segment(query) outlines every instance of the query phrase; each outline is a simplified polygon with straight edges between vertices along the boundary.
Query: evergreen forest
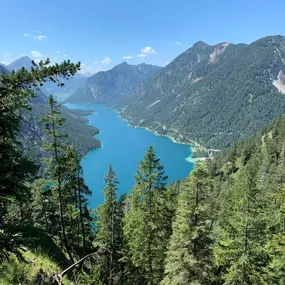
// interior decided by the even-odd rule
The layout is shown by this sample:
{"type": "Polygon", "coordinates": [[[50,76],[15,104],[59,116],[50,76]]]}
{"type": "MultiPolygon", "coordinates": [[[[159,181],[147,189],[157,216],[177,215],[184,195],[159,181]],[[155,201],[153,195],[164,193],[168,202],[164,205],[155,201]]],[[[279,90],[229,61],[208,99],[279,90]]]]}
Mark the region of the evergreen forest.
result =
{"type": "Polygon", "coordinates": [[[255,136],[234,144],[215,156],[195,165],[195,169],[184,180],[167,183],[167,175],[153,147],[149,147],[137,165],[134,184],[127,195],[118,196],[119,183],[112,165],[106,170],[105,187],[101,190],[104,196],[104,203],[93,209],[88,208],[88,199],[92,193],[84,181],[82,168],[80,162],[82,155],[69,141],[65,130],[66,119],[61,112],[60,105],[52,95],[47,98],[45,114],[39,123],[46,137],[42,147],[42,165],[40,170],[34,157],[29,154],[20,142],[19,135],[20,126],[28,117],[21,114],[33,111],[31,101],[37,94],[35,90],[48,81],[58,85],[57,77],[70,78],[80,69],[80,62],[75,64],[68,60],[51,66],[48,59],[35,64],[30,70],[24,69],[0,74],[0,284],[46,285],[51,284],[112,285],[116,284],[135,285],[230,285],[285,284],[285,117],[279,117],[255,136]]]}

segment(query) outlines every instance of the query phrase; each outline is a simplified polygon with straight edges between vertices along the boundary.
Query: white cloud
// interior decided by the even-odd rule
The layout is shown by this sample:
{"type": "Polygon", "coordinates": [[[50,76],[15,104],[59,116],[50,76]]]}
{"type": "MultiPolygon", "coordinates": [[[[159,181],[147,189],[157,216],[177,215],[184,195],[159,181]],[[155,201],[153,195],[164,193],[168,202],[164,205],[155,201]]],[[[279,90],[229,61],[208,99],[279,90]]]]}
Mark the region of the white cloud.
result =
{"type": "Polygon", "coordinates": [[[157,52],[149,46],[144,47],[146,48],[141,49],[141,53],[146,54],[154,54],[157,52]]]}
{"type": "Polygon", "coordinates": [[[105,57],[102,61],[103,64],[110,64],[112,61],[110,57],[105,57]]]}
{"type": "Polygon", "coordinates": [[[61,51],[56,51],[57,54],[61,53],[59,52],[61,51]]]}
{"type": "Polygon", "coordinates": [[[143,58],[147,56],[148,55],[157,53],[154,49],[149,46],[147,46],[139,51],[141,51],[141,53],[136,56],[141,57],[143,58]]]}
{"type": "Polygon", "coordinates": [[[132,59],[132,56],[124,56],[123,59],[128,60],[132,59]]]}
{"type": "Polygon", "coordinates": [[[31,54],[34,59],[39,59],[43,58],[43,56],[40,52],[36,51],[31,51],[31,54]]]}
{"type": "Polygon", "coordinates": [[[100,71],[104,71],[104,69],[100,67],[97,67],[93,65],[88,65],[84,63],[81,63],[81,68],[79,72],[80,73],[84,74],[85,73],[90,73],[94,74],[100,71]]]}
{"type": "Polygon", "coordinates": [[[181,44],[181,42],[177,41],[169,43],[172,45],[180,46],[181,44]]]}
{"type": "Polygon", "coordinates": [[[33,38],[40,41],[47,40],[49,39],[47,37],[43,35],[38,35],[40,36],[36,36],[33,38]]]}
{"type": "Polygon", "coordinates": [[[67,54],[64,54],[63,58],[64,56],[64,58],[68,56],[67,54]]]}
{"type": "Polygon", "coordinates": [[[11,54],[7,52],[5,52],[4,55],[4,57],[9,57],[11,54]]]}
{"type": "Polygon", "coordinates": [[[35,30],[31,33],[25,33],[21,36],[26,37],[31,37],[29,38],[33,37],[36,40],[41,41],[48,40],[48,37],[42,34],[41,31],[35,30]]]}

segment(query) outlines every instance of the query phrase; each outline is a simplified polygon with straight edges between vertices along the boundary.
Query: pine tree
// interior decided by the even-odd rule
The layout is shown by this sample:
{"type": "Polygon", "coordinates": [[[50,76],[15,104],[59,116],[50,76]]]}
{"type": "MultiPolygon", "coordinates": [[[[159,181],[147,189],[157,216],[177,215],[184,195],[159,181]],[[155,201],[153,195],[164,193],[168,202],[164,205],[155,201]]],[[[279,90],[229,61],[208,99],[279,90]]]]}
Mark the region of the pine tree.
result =
{"type": "Polygon", "coordinates": [[[83,177],[83,170],[79,163],[78,162],[77,172],[76,170],[77,182],[77,187],[75,188],[77,191],[77,206],[79,210],[80,220],[80,226],[82,237],[82,249],[83,255],[84,255],[87,249],[87,247],[91,247],[87,243],[87,238],[88,234],[90,236],[91,225],[92,219],[90,215],[89,210],[87,206],[88,199],[85,197],[93,195],[91,191],[85,183],[83,177]]]}
{"type": "Polygon", "coordinates": [[[71,146],[65,150],[64,159],[65,163],[63,191],[64,213],[67,216],[68,222],[66,223],[68,235],[68,240],[71,241],[72,247],[75,252],[80,256],[84,256],[85,252],[89,250],[91,244],[87,242],[91,235],[91,225],[92,219],[90,215],[90,212],[87,206],[87,196],[90,196],[92,193],[84,181],[82,168],[80,164],[80,159],[76,151],[71,146]]]}
{"type": "Polygon", "coordinates": [[[154,150],[151,146],[146,152],[144,156],[144,160],[139,163],[135,177],[136,183],[130,193],[130,210],[125,214],[124,227],[124,234],[130,258],[133,264],[145,277],[147,284],[158,284],[162,277],[163,271],[163,266],[166,248],[171,230],[171,220],[167,206],[166,183],[167,178],[164,174],[163,166],[160,163],[160,159],[156,157],[154,150]]]}
{"type": "Polygon", "coordinates": [[[190,177],[187,181],[182,183],[180,192],[178,198],[177,210],[173,224],[173,231],[168,248],[165,270],[165,276],[163,280],[160,284],[167,285],[213,284],[214,279],[212,274],[213,268],[211,246],[213,242],[211,236],[212,227],[211,198],[209,176],[204,166],[200,165],[191,173],[190,177]]]}
{"type": "Polygon", "coordinates": [[[64,151],[64,144],[61,139],[64,138],[68,135],[60,133],[60,128],[64,123],[65,119],[60,117],[60,105],[58,105],[56,101],[51,94],[48,98],[47,105],[49,110],[47,112],[47,116],[42,119],[42,122],[45,123],[45,130],[51,138],[51,143],[45,145],[45,149],[53,152],[51,159],[47,160],[47,164],[50,172],[50,176],[56,181],[56,187],[58,194],[59,211],[62,240],[70,259],[73,261],[73,258],[67,237],[64,216],[63,190],[64,180],[67,168],[66,162],[68,161],[64,151]]]}
{"type": "Polygon", "coordinates": [[[111,165],[109,165],[107,173],[105,179],[105,187],[103,190],[104,199],[104,203],[98,207],[97,211],[96,236],[95,245],[106,249],[104,264],[102,265],[102,269],[105,274],[107,284],[113,284],[114,280],[119,277],[117,276],[120,270],[119,262],[121,246],[122,235],[121,224],[121,218],[119,214],[119,206],[116,200],[117,198],[117,185],[119,182],[117,181],[115,173],[111,165]]]}
{"type": "Polygon", "coordinates": [[[285,284],[285,198],[284,175],[285,174],[284,161],[283,161],[278,165],[272,164],[267,174],[266,178],[264,182],[265,195],[269,198],[270,204],[266,207],[265,212],[267,219],[267,227],[270,232],[267,239],[266,249],[270,257],[270,262],[267,269],[267,273],[270,278],[270,284],[285,284]]]}
{"type": "MultiPolygon", "coordinates": [[[[13,233],[9,231],[11,225],[6,222],[7,212],[7,208],[15,201],[21,205],[24,200],[25,202],[30,194],[27,185],[33,181],[36,172],[36,168],[31,158],[27,157],[21,148],[17,138],[21,122],[25,121],[22,113],[30,111],[29,103],[32,98],[36,96],[34,89],[49,80],[57,83],[57,76],[70,77],[80,68],[80,63],[74,65],[68,61],[58,64],[52,66],[48,66],[50,62],[48,58],[47,60],[34,65],[29,71],[24,68],[16,72],[6,73],[0,74],[0,166],[1,170],[0,175],[0,222],[1,226],[0,239],[0,258],[7,258],[10,252],[16,253],[19,257],[21,245],[24,241],[18,237],[21,235],[14,231],[13,233]]],[[[16,220],[12,224],[16,224],[16,220]]]]}
{"type": "Polygon", "coordinates": [[[253,157],[240,171],[232,180],[227,189],[223,189],[219,196],[221,208],[215,227],[216,243],[214,249],[215,263],[223,268],[222,273],[223,284],[239,284],[243,285],[258,284],[269,284],[269,276],[266,272],[270,259],[266,246],[268,233],[267,222],[267,218],[264,213],[268,202],[262,188],[258,184],[258,166],[260,163],[257,157],[253,157]]]}

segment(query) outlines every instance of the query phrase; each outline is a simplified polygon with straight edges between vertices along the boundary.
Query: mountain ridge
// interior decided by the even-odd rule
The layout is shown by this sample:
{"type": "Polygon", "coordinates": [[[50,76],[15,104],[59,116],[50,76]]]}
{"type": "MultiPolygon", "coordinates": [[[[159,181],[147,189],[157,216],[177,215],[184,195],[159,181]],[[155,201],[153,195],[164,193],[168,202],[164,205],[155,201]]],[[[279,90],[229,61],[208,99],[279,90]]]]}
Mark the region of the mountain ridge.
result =
{"type": "Polygon", "coordinates": [[[126,96],[131,92],[142,82],[149,79],[161,69],[161,67],[145,64],[131,65],[124,61],[120,64],[107,71],[102,71],[97,73],[91,77],[86,80],[85,84],[79,87],[75,93],[68,98],[67,98],[66,102],[71,103],[107,103],[118,100],[126,96]]]}
{"type": "MultiPolygon", "coordinates": [[[[87,74],[77,73],[71,78],[67,79],[63,78],[59,78],[60,82],[65,84],[63,85],[65,86],[57,86],[57,84],[48,81],[43,84],[42,92],[46,94],[61,95],[63,95],[62,94],[66,96],[70,95],[76,91],[78,87],[82,85],[90,75],[91,74],[87,74]]],[[[21,58],[15,60],[6,66],[5,66],[7,70],[12,71],[13,69],[16,71],[24,67],[29,70],[33,65],[33,61],[30,57],[26,56],[19,57],[21,58]]]]}
{"type": "Polygon", "coordinates": [[[270,36],[258,40],[250,44],[234,44],[225,42],[214,45],[209,45],[203,42],[198,42],[177,57],[147,82],[143,82],[131,95],[113,106],[120,114],[122,118],[129,120],[131,124],[140,127],[146,127],[162,135],[167,135],[179,141],[192,144],[194,142],[207,148],[221,149],[227,147],[234,141],[242,139],[255,134],[268,123],[279,115],[285,113],[285,98],[279,90],[285,86],[284,76],[285,72],[285,36],[270,36]]]}

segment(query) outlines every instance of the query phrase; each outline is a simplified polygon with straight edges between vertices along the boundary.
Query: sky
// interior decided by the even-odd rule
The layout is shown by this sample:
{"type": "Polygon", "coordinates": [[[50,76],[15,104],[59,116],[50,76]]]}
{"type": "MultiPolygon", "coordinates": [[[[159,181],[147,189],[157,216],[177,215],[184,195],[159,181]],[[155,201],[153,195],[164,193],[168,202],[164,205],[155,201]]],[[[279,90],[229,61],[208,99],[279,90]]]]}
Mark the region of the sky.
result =
{"type": "Polygon", "coordinates": [[[20,57],[26,55],[33,59],[38,60],[48,57],[54,62],[60,62],[65,59],[69,59],[74,62],[80,61],[82,65],[82,72],[97,72],[101,70],[107,70],[126,60],[130,64],[148,63],[165,66],[181,53],[189,48],[196,42],[201,40],[209,44],[216,44],[221,42],[244,43],[249,43],[265,36],[278,34],[285,35],[285,0],[139,0],[51,0],[47,1],[39,0],[0,0],[1,21],[0,30],[1,39],[0,50],[0,63],[7,64],[20,57]]]}

